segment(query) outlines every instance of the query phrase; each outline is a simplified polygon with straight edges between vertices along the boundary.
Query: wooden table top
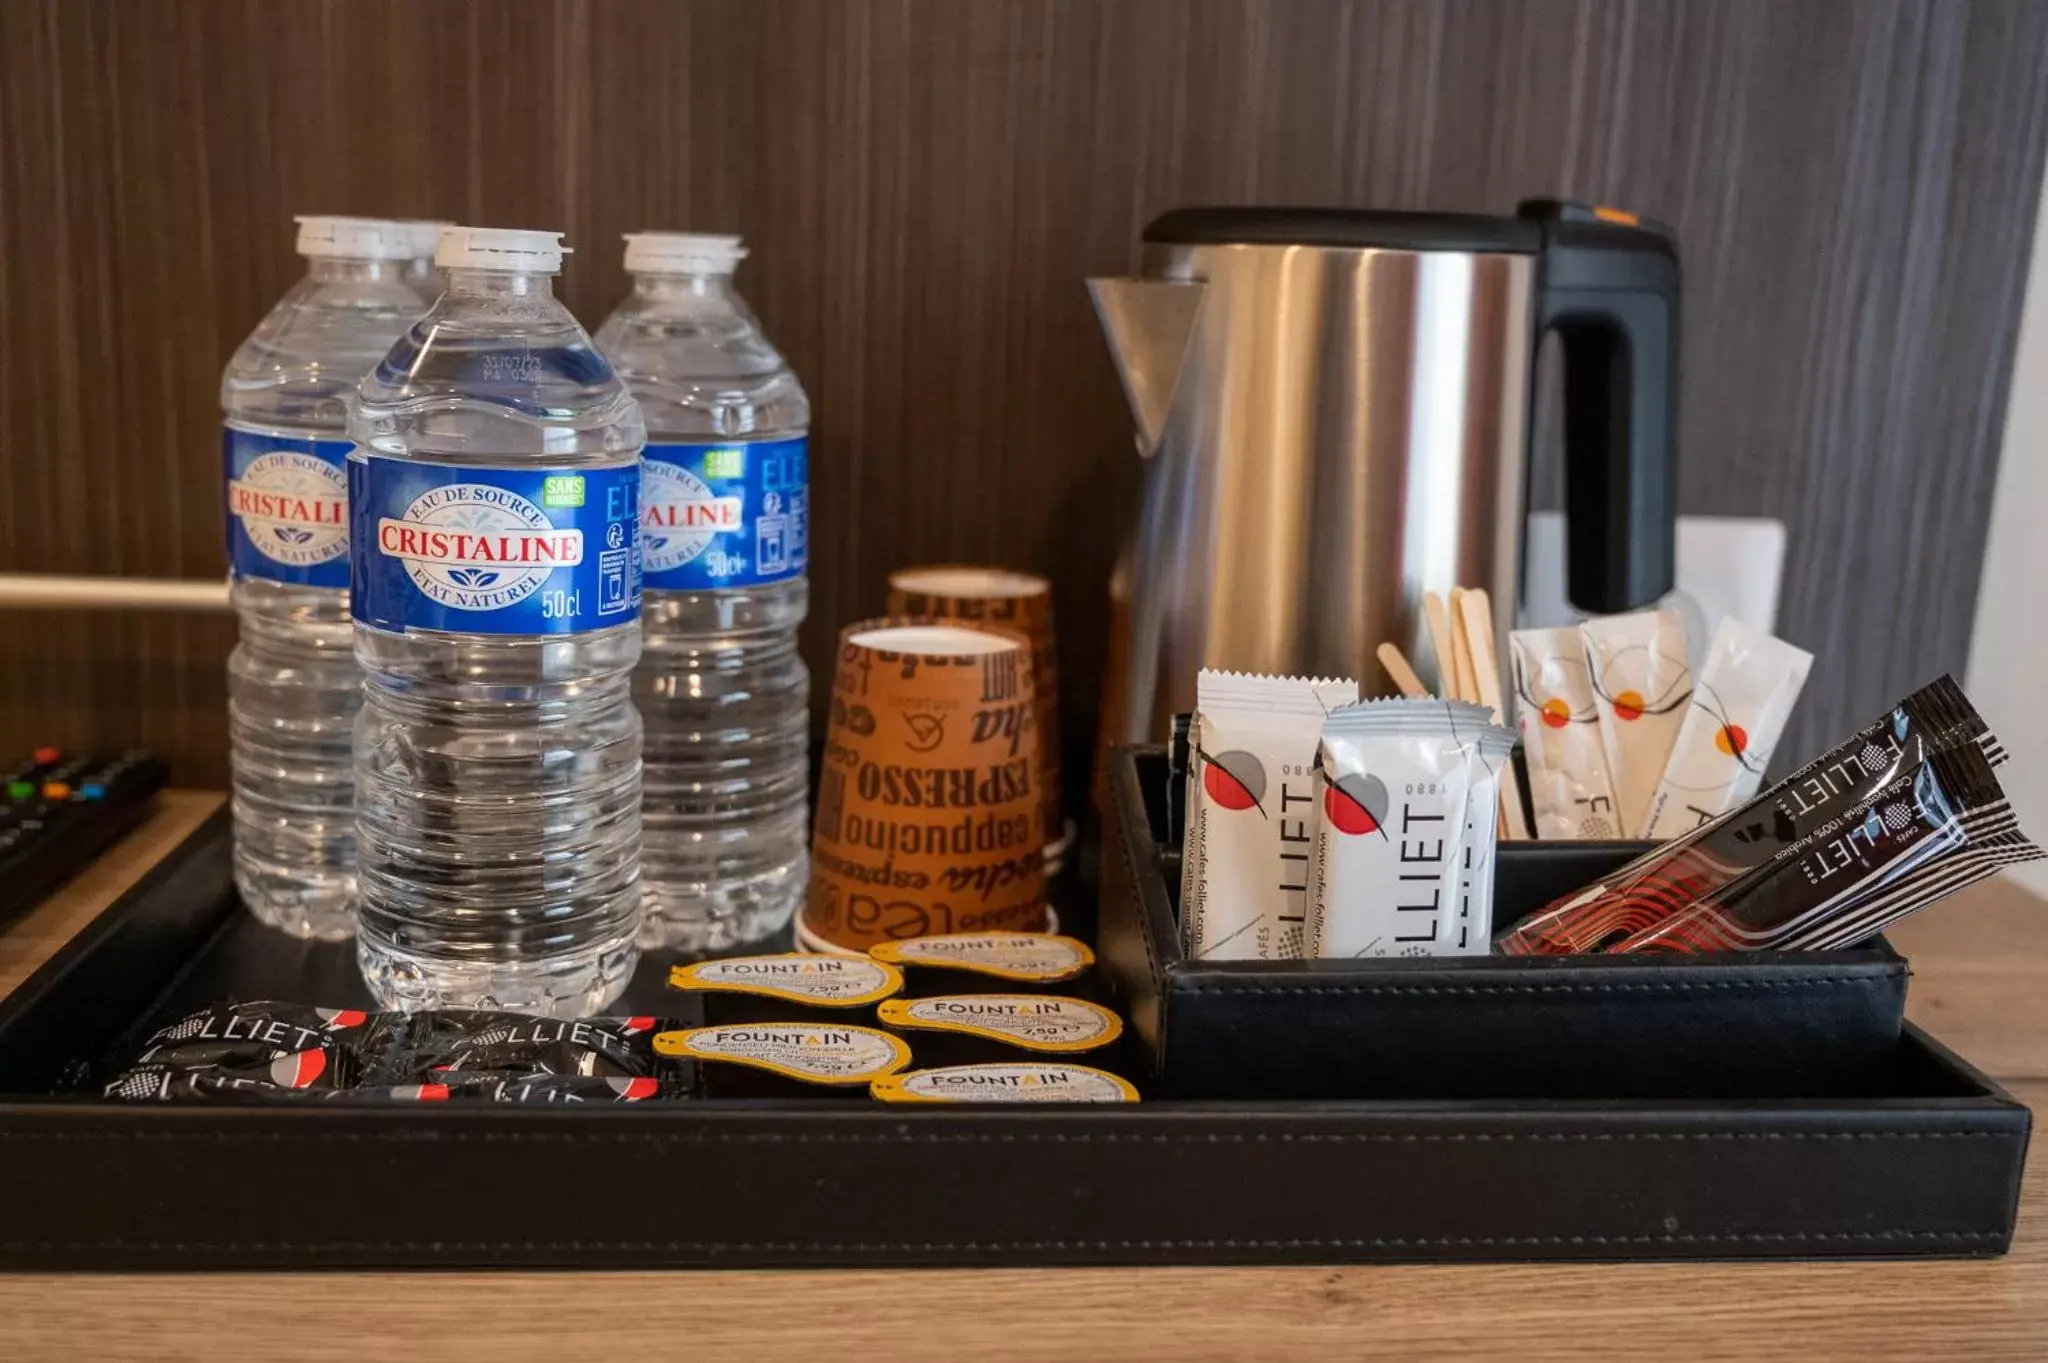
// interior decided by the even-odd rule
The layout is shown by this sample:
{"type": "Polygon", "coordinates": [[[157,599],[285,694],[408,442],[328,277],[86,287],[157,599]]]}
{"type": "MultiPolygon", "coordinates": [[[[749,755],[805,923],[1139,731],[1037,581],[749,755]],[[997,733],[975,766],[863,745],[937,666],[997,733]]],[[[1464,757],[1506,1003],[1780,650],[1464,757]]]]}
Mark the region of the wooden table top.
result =
{"type": "MultiPolygon", "coordinates": [[[[900,1271],[113,1275],[0,1275],[0,1359],[273,1360],[467,1359],[501,1363],[684,1356],[703,1359],[1168,1360],[1493,1357],[1576,1363],[1590,1357],[1714,1359],[2048,1359],[2048,1142],[2034,1142],[2014,1252],[1994,1261],[900,1271]]],[[[1996,881],[1931,910],[1892,935],[1914,964],[1911,1015],[2037,1108],[2048,1101],[2048,903],[1996,881]]],[[[0,938],[0,995],[10,989],[219,804],[217,795],[173,791],[153,818],[101,863],[0,938]]]]}

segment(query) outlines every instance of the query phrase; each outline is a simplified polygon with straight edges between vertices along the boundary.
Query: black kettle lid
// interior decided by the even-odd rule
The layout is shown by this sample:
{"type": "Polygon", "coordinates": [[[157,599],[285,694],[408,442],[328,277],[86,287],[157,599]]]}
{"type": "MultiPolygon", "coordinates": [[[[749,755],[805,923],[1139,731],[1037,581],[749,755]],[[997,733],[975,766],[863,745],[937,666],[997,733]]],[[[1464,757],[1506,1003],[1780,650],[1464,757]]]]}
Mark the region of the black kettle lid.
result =
{"type": "Polygon", "coordinates": [[[1511,253],[1535,254],[1542,248],[1542,226],[1529,218],[1472,214],[1303,207],[1212,206],[1179,208],[1158,216],[1142,232],[1145,243],[1200,245],[1302,245],[1358,249],[1511,253]]]}

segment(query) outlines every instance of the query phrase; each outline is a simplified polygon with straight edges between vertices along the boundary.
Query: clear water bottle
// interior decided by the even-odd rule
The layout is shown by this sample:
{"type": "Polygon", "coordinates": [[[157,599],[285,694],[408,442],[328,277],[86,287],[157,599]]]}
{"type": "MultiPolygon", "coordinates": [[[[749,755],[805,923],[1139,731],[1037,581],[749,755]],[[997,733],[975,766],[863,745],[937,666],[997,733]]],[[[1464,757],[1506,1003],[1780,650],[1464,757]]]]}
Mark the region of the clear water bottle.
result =
{"type": "Polygon", "coordinates": [[[359,964],[384,1007],[493,1006],[569,1016],[599,1012],[621,992],[638,957],[641,723],[631,701],[630,673],[640,653],[638,503],[643,427],[638,407],[551,288],[563,255],[556,232],[444,228],[436,255],[446,289],[361,385],[351,428],[357,445],[349,460],[356,651],[367,681],[355,739],[360,893],[359,964]]]}
{"type": "Polygon", "coordinates": [[[633,690],[646,726],[643,868],[647,914],[642,943],[674,950],[717,951],[760,940],[787,925],[806,891],[809,674],[797,652],[796,631],[807,611],[807,397],[732,284],[735,267],[745,253],[737,237],[644,233],[628,236],[625,262],[634,290],[598,332],[598,345],[638,398],[649,430],[642,498],[646,598],[641,619],[644,649],[633,690]]]}
{"type": "Polygon", "coordinates": [[[222,381],[228,545],[240,640],[228,663],[235,880],[244,901],[261,920],[299,936],[344,940],[355,930],[354,825],[350,737],[361,688],[348,612],[349,552],[346,507],[346,404],[358,384],[426,305],[405,277],[413,239],[406,223],[302,216],[297,243],[309,269],[233,355],[222,381]]]}
{"type": "Polygon", "coordinates": [[[441,280],[435,261],[439,231],[454,224],[436,220],[404,220],[411,237],[412,255],[407,267],[406,278],[429,303],[441,292],[441,280]]]}

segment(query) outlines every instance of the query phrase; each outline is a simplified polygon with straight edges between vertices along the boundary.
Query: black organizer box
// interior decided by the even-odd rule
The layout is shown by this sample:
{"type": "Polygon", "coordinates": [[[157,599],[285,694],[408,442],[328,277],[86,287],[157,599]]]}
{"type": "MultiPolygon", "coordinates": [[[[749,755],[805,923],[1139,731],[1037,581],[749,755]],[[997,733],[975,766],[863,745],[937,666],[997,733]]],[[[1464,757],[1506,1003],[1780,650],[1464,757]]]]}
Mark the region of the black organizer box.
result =
{"type": "MultiPolygon", "coordinates": [[[[97,1083],[153,1025],[222,995],[365,1003],[347,947],[298,945],[256,926],[234,900],[225,816],[211,822],[0,1006],[0,1268],[180,1268],[1000,1264],[1991,1254],[2008,1247],[2030,1121],[2025,1107],[1910,1027],[1881,1064],[1834,1097],[1429,1101],[1151,1101],[1129,1108],[901,1108],[842,1101],[716,1100],[594,1109],[118,1104],[97,1099],[97,1083]]],[[[635,1013],[677,1013],[660,961],[646,963],[622,1006],[635,1013]]]]}
{"type": "MultiPolygon", "coordinates": [[[[1904,1022],[1907,964],[1884,942],[1851,951],[1670,956],[1493,957],[1287,961],[1193,961],[1182,956],[1177,929],[1179,850],[1165,846],[1165,750],[1127,747],[1111,755],[1112,812],[1102,852],[1099,934],[1103,966],[1127,1002],[1132,1029],[1158,1091],[1180,1097],[1409,1098],[1820,1096],[1866,1090],[1898,1048],[1904,1022]]],[[[1507,842],[1499,847],[1493,902],[1497,930],[1635,858],[1649,843],[1507,842]]]]}

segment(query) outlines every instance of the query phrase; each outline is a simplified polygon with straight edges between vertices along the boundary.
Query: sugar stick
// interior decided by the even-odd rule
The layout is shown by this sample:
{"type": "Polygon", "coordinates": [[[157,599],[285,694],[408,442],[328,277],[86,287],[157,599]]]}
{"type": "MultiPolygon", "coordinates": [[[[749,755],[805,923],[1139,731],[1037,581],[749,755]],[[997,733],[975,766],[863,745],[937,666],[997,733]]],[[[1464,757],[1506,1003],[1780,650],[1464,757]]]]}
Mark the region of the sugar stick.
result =
{"type": "Polygon", "coordinates": [[[1454,698],[1478,704],[1479,695],[1474,672],[1470,642],[1466,634],[1463,609],[1464,589],[1453,587],[1450,593],[1449,627],[1451,632],[1456,684],[1453,690],[1454,698]]]}
{"type": "Polygon", "coordinates": [[[1433,591],[1424,593],[1423,601],[1426,626],[1432,643],[1440,679],[1437,695],[1446,699],[1458,698],[1457,681],[1451,631],[1443,599],[1433,591]]]}
{"type": "Polygon", "coordinates": [[[1474,677],[1477,700],[1494,711],[1496,722],[1503,722],[1499,669],[1493,651],[1493,621],[1488,594],[1482,589],[1466,589],[1459,594],[1458,601],[1474,677]]]}
{"type": "MultiPolygon", "coordinates": [[[[1500,670],[1493,651],[1494,625],[1488,593],[1483,589],[1470,589],[1460,595],[1461,615],[1471,652],[1480,701],[1494,712],[1496,722],[1506,722],[1500,687],[1500,670]]],[[[1527,840],[1530,834],[1511,763],[1501,774],[1498,790],[1502,818],[1501,838],[1513,840],[1527,840]]]]}
{"type": "Polygon", "coordinates": [[[1429,693],[1399,648],[1393,642],[1382,642],[1375,654],[1403,696],[1411,699],[1428,697],[1429,693]]]}

